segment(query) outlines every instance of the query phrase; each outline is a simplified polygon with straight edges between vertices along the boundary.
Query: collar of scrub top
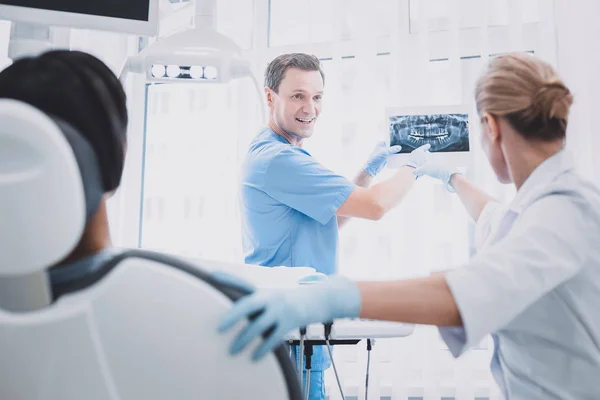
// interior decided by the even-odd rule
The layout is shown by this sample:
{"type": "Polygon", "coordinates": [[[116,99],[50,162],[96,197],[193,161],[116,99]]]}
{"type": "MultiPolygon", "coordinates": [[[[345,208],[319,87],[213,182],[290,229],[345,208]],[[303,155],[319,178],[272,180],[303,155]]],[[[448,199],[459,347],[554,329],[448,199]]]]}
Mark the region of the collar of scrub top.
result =
{"type": "Polygon", "coordinates": [[[520,188],[512,202],[509,204],[508,209],[513,212],[519,214],[534,200],[547,189],[546,186],[548,184],[558,176],[573,169],[575,166],[572,155],[564,149],[544,161],[536,168],[520,188]]]}
{"type": "Polygon", "coordinates": [[[282,143],[287,144],[292,146],[290,142],[285,138],[278,134],[273,130],[269,127],[267,128],[269,129],[271,136],[272,136],[278,141],[282,143]]]}

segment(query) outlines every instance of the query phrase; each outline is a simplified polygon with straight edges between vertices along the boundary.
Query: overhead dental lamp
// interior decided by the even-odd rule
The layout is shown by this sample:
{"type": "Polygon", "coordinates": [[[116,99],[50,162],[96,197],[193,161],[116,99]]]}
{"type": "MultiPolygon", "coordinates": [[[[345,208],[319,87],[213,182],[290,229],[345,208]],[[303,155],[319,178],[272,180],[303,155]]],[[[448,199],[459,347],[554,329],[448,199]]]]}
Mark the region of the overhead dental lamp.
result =
{"type": "Polygon", "coordinates": [[[173,220],[167,218],[146,222],[143,216],[138,227],[138,247],[162,249],[172,253],[186,251],[181,243],[189,238],[203,243],[202,250],[193,250],[196,256],[232,261],[242,259],[241,243],[229,240],[241,227],[237,215],[239,207],[236,194],[241,171],[239,167],[249,144],[255,134],[266,122],[266,111],[263,87],[258,84],[250,62],[243,57],[240,47],[232,40],[215,29],[216,0],[197,0],[191,14],[165,14],[160,23],[176,21],[182,23],[177,27],[171,23],[169,32],[184,26],[188,29],[161,37],[128,60],[121,76],[123,82],[131,85],[131,92],[138,101],[132,101],[132,107],[140,107],[135,115],[144,116],[144,123],[138,125],[143,136],[142,146],[162,151],[141,151],[143,170],[140,194],[141,216],[152,214],[152,194],[146,187],[162,188],[165,201],[179,204],[179,199],[186,199],[185,216],[178,228],[182,235],[173,234],[169,227],[173,220]],[[228,227],[218,232],[214,232],[215,223],[228,227]],[[125,82],[128,73],[136,79],[125,82]],[[206,168],[220,171],[218,177],[206,168]],[[157,171],[168,168],[170,172],[164,174],[157,171]],[[193,15],[193,28],[188,25],[193,15]],[[199,179],[206,183],[198,186],[199,179]],[[176,135],[167,134],[174,131],[176,135]]]}
{"type": "Polygon", "coordinates": [[[231,80],[252,75],[250,63],[241,57],[239,48],[232,40],[210,28],[196,27],[190,30],[176,34],[158,41],[144,50],[138,55],[129,59],[124,73],[132,72],[144,74],[148,82],[157,82],[170,83],[183,80],[190,82],[203,83],[212,82],[227,83],[231,80]]]}
{"type": "Polygon", "coordinates": [[[245,77],[250,77],[254,79],[249,62],[241,56],[241,50],[234,41],[214,29],[214,11],[216,7],[216,0],[197,0],[194,21],[194,28],[162,38],[143,50],[136,56],[129,58],[122,73],[122,80],[130,72],[144,74],[148,82],[173,83],[179,81],[186,81],[192,83],[227,83],[233,79],[245,77]]]}
{"type": "MultiPolygon", "coordinates": [[[[250,79],[255,88],[258,99],[264,111],[265,105],[261,86],[252,71],[250,62],[243,58],[240,47],[231,39],[215,30],[215,22],[216,0],[196,0],[194,20],[194,27],[157,40],[157,41],[144,49],[136,56],[129,57],[123,68],[120,78],[123,83],[129,73],[143,74],[147,83],[196,83],[200,84],[215,83],[227,83],[242,78],[250,79]]],[[[261,115],[261,119],[265,122],[265,115],[261,115]]]]}

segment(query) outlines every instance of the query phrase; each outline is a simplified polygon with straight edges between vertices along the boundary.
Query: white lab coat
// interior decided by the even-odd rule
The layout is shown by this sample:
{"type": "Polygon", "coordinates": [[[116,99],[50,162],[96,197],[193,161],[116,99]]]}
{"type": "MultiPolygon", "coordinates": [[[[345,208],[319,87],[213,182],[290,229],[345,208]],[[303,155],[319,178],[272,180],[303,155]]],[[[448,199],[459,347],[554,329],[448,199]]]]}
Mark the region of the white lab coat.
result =
{"type": "Polygon", "coordinates": [[[575,173],[570,156],[564,151],[544,161],[531,175],[507,208],[490,202],[483,211],[477,226],[476,241],[482,251],[465,266],[447,273],[446,278],[462,317],[464,328],[441,328],[440,332],[455,358],[489,333],[493,334],[495,349],[491,367],[494,376],[505,398],[511,400],[600,399],[600,191],[575,173]]]}

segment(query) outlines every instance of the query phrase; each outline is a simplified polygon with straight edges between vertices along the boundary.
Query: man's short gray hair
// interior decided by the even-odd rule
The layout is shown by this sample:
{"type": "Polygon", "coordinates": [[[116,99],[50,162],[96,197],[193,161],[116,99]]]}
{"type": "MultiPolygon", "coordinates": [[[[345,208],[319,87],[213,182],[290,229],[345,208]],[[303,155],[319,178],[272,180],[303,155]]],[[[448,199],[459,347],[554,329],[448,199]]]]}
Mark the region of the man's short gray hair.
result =
{"type": "Polygon", "coordinates": [[[265,72],[265,86],[268,87],[277,93],[280,84],[283,79],[288,68],[295,68],[307,71],[319,71],[324,83],[324,72],[322,71],[319,59],[313,55],[302,53],[292,53],[280,55],[270,62],[265,72]]]}

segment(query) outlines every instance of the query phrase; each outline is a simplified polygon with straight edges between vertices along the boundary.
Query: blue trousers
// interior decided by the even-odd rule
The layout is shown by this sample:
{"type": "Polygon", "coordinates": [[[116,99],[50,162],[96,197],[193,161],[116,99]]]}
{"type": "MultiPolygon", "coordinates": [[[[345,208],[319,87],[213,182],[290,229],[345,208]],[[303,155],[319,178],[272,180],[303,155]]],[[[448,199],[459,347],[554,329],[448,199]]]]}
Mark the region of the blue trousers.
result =
{"type": "MultiPolygon", "coordinates": [[[[309,393],[309,400],[326,400],[325,386],[324,377],[324,371],[311,371],[309,393]]],[[[303,373],[303,384],[302,388],[304,389],[306,381],[306,370],[303,373]]]]}
{"type": "MultiPolygon", "coordinates": [[[[317,359],[316,368],[311,370],[309,385],[309,400],[326,400],[325,383],[323,367],[328,367],[328,362],[324,365],[323,360],[317,359]]],[[[292,360],[295,366],[299,356],[298,352],[299,348],[298,346],[292,346],[292,360]]],[[[303,371],[302,386],[302,390],[304,390],[306,383],[306,370],[303,371]]],[[[318,356],[315,358],[323,358],[318,356]]],[[[303,367],[307,367],[305,363],[303,367]]]]}

